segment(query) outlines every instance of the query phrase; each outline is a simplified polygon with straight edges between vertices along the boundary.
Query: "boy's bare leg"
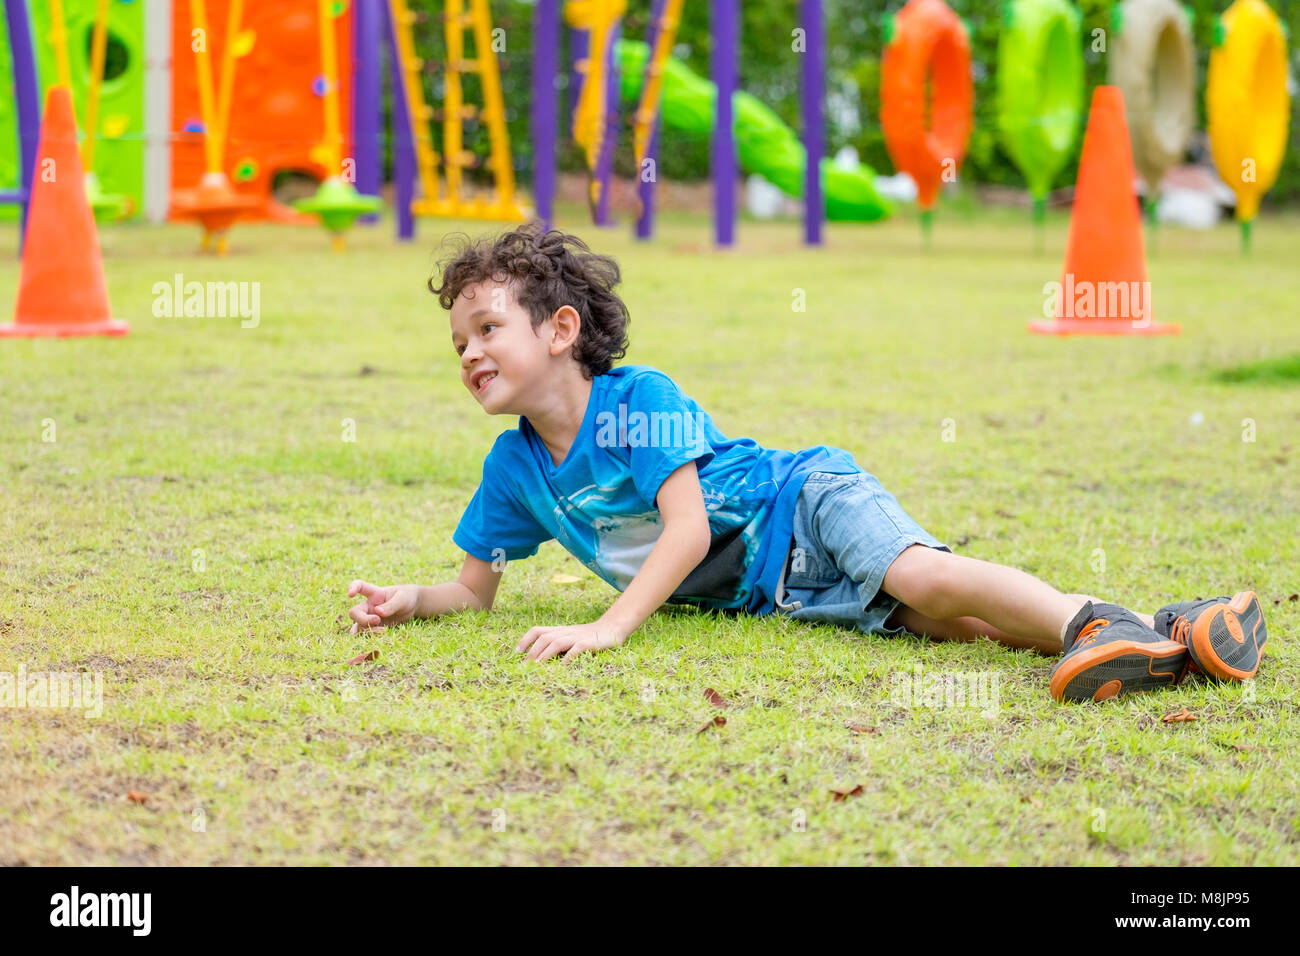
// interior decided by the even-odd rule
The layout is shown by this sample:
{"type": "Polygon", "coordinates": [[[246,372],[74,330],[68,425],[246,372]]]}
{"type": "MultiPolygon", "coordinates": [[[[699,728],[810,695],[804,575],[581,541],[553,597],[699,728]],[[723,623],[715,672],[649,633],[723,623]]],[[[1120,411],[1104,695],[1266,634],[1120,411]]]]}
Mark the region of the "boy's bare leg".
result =
{"type": "MultiPolygon", "coordinates": [[[[1061,632],[1063,627],[1091,597],[1064,594],[1037,578],[1017,569],[918,545],[906,548],[888,568],[881,588],[904,604],[891,618],[891,623],[903,625],[910,631],[948,639],[973,640],[982,633],[1007,646],[1034,649],[1046,654],[1058,654],[1062,651],[1061,632]]],[[[1149,615],[1138,615],[1148,627],[1153,623],[1149,615]]]]}
{"type": "Polygon", "coordinates": [[[926,636],[934,639],[973,642],[984,636],[998,643],[1011,648],[1035,650],[1047,655],[1058,655],[1061,650],[1060,641],[1040,642],[1005,632],[978,618],[969,616],[938,620],[930,618],[905,605],[900,605],[886,623],[891,627],[900,625],[913,634],[926,636]]]}

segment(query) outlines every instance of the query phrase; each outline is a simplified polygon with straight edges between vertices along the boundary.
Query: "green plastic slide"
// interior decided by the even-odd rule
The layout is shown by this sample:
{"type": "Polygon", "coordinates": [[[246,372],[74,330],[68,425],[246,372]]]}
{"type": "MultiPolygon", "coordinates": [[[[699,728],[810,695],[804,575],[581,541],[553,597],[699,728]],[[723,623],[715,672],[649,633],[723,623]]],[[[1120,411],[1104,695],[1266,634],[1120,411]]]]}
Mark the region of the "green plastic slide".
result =
{"type": "MultiPolygon", "coordinates": [[[[733,98],[738,159],[742,171],[761,174],[786,194],[797,198],[802,195],[806,153],[797,136],[770,108],[748,93],[736,92],[733,98]]],[[[670,57],[664,67],[661,112],[665,128],[704,137],[711,133],[715,114],[716,90],[714,84],[698,76],[684,64],[670,57]]],[[[875,172],[863,164],[854,169],[842,168],[829,159],[822,159],[821,168],[827,219],[843,221],[876,221],[889,217],[892,205],[874,189],[875,172]]],[[[636,104],[650,51],[646,43],[624,40],[617,47],[623,102],[636,104]]]]}

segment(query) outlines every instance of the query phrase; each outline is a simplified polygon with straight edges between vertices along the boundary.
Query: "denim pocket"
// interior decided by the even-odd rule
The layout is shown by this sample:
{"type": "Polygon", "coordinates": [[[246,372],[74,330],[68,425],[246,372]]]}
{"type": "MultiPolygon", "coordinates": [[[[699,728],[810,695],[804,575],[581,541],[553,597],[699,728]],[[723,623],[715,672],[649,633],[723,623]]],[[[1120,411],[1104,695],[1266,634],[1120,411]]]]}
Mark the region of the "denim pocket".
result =
{"type": "Polygon", "coordinates": [[[792,544],[787,559],[786,587],[791,589],[827,587],[836,583],[843,577],[843,572],[836,565],[831,557],[821,548],[796,537],[792,544]]]}

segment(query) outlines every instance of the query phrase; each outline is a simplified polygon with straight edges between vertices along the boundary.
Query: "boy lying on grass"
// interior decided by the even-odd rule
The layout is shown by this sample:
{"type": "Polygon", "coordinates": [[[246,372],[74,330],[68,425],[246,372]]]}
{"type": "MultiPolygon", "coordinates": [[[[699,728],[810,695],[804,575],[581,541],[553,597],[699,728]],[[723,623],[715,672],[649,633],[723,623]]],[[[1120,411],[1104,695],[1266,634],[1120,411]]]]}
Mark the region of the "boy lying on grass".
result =
{"type": "Polygon", "coordinates": [[[796,452],[759,447],[751,438],[726,438],[703,410],[662,372],[647,366],[612,366],[626,352],[628,311],[614,289],[621,277],[617,263],[571,236],[533,224],[462,248],[429,286],[450,313],[451,336],[465,385],[489,415],[519,415],[518,427],[500,434],[484,462],[482,479],[452,538],[468,554],[458,581],[435,586],[351,584],[353,633],[466,609],[491,609],[506,562],[533,556],[541,543],[552,538],[622,594],[596,622],[530,628],[516,648],[535,661],[619,646],[664,602],[759,615],[775,612],[890,635],[903,633],[969,641],[985,636],[1010,647],[1064,655],[1051,671],[1050,692],[1055,699],[1101,700],[1178,684],[1189,672],[1224,681],[1253,677],[1267,636],[1255,592],[1171,605],[1148,617],[1085,595],[1065,594],[1021,570],[955,554],[916,523],[881,484],[842,449],[821,445],[796,452]]]}

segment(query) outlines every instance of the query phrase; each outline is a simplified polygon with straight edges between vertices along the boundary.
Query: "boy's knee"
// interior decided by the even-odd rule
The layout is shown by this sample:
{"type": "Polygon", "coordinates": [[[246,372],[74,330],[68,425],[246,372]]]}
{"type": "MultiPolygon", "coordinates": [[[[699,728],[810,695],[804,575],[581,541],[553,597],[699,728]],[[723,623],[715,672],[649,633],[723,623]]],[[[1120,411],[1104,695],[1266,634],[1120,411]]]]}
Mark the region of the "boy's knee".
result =
{"type": "Polygon", "coordinates": [[[937,620],[954,617],[961,613],[959,592],[955,585],[954,570],[959,557],[924,545],[912,545],[904,550],[889,567],[884,578],[883,589],[889,594],[926,617],[937,620]]]}

